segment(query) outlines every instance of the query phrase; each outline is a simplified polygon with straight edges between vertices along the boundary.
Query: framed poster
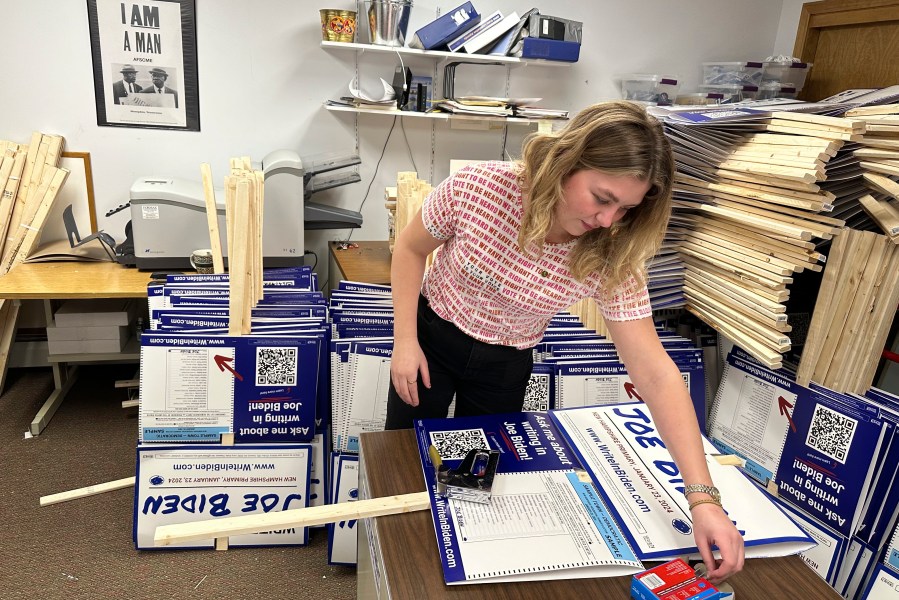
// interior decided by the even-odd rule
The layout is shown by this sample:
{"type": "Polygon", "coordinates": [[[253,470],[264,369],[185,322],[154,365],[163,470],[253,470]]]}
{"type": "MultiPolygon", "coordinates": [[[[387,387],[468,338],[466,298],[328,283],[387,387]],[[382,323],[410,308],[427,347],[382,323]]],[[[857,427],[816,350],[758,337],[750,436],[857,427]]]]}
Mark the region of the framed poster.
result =
{"type": "Polygon", "coordinates": [[[198,90],[195,0],[144,0],[136,2],[116,0],[87,0],[98,126],[176,129],[191,131],[200,131],[198,90]]]}

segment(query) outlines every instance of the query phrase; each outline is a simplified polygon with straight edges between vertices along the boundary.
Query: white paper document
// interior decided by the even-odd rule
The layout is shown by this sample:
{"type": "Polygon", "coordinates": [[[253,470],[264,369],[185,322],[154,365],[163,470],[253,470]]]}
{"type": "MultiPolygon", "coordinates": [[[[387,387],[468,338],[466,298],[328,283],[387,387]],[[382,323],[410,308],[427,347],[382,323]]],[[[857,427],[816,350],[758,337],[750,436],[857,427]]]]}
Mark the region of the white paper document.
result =
{"type": "Polygon", "coordinates": [[[445,518],[455,527],[459,563],[464,566],[465,580],[448,583],[472,583],[487,579],[493,582],[627,575],[640,571],[641,566],[623,539],[589,483],[582,485],[574,471],[500,473],[494,479],[491,503],[485,504],[456,500],[447,501],[445,518]]]}
{"type": "MultiPolygon", "coordinates": [[[[677,555],[690,554],[699,557],[693,536],[693,527],[687,499],[682,493],[684,485],[677,467],[663,443],[643,403],[555,411],[551,413],[585,467],[591,474],[631,544],[642,559],[669,558],[677,555]]],[[[707,457],[707,464],[714,483],[721,491],[724,508],[744,537],[746,558],[790,555],[812,547],[815,543],[759,489],[737,469],[720,465],[711,457],[707,457]]],[[[704,440],[707,455],[717,452],[712,445],[704,440]]]]}

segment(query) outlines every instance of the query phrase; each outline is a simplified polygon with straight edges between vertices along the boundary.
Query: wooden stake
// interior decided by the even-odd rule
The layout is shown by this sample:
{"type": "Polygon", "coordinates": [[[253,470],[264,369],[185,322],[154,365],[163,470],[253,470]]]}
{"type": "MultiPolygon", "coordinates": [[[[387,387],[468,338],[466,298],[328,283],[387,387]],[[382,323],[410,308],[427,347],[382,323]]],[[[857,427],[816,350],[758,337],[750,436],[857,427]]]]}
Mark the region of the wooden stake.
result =
{"type": "Polygon", "coordinates": [[[135,477],[130,477],[77,489],[40,497],[39,504],[41,507],[90,496],[115,490],[131,487],[135,486],[135,477]]]}
{"type": "Polygon", "coordinates": [[[217,275],[225,272],[221,240],[219,230],[217,208],[211,170],[209,163],[201,163],[200,168],[205,202],[207,222],[210,239],[210,247],[212,252],[214,271],[217,275]]]}

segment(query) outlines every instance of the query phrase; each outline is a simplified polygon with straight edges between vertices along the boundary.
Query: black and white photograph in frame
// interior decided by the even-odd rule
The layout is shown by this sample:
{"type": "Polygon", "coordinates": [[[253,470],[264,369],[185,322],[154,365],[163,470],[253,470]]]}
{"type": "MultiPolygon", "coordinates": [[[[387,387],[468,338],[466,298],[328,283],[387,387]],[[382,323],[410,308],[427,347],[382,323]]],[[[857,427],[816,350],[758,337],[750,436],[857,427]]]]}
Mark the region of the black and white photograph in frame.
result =
{"type": "Polygon", "coordinates": [[[195,0],[146,0],[139,2],[124,2],[120,0],[87,0],[98,125],[126,127],[175,129],[200,131],[196,43],[195,0]]]}

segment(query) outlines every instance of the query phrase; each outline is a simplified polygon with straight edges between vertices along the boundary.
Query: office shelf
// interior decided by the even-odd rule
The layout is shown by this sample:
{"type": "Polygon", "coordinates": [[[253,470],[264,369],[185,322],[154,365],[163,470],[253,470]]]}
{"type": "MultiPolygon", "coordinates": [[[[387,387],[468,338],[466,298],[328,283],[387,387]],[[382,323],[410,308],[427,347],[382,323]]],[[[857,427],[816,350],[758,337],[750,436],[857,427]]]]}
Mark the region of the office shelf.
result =
{"type": "Polygon", "coordinates": [[[560,61],[553,61],[541,59],[525,59],[514,57],[441,51],[423,50],[405,47],[394,47],[379,45],[353,43],[321,41],[321,48],[346,51],[386,53],[396,53],[407,56],[416,56],[441,60],[449,60],[467,62],[494,63],[500,63],[512,66],[524,66],[528,65],[554,67],[568,67],[575,63],[560,61]]]}

